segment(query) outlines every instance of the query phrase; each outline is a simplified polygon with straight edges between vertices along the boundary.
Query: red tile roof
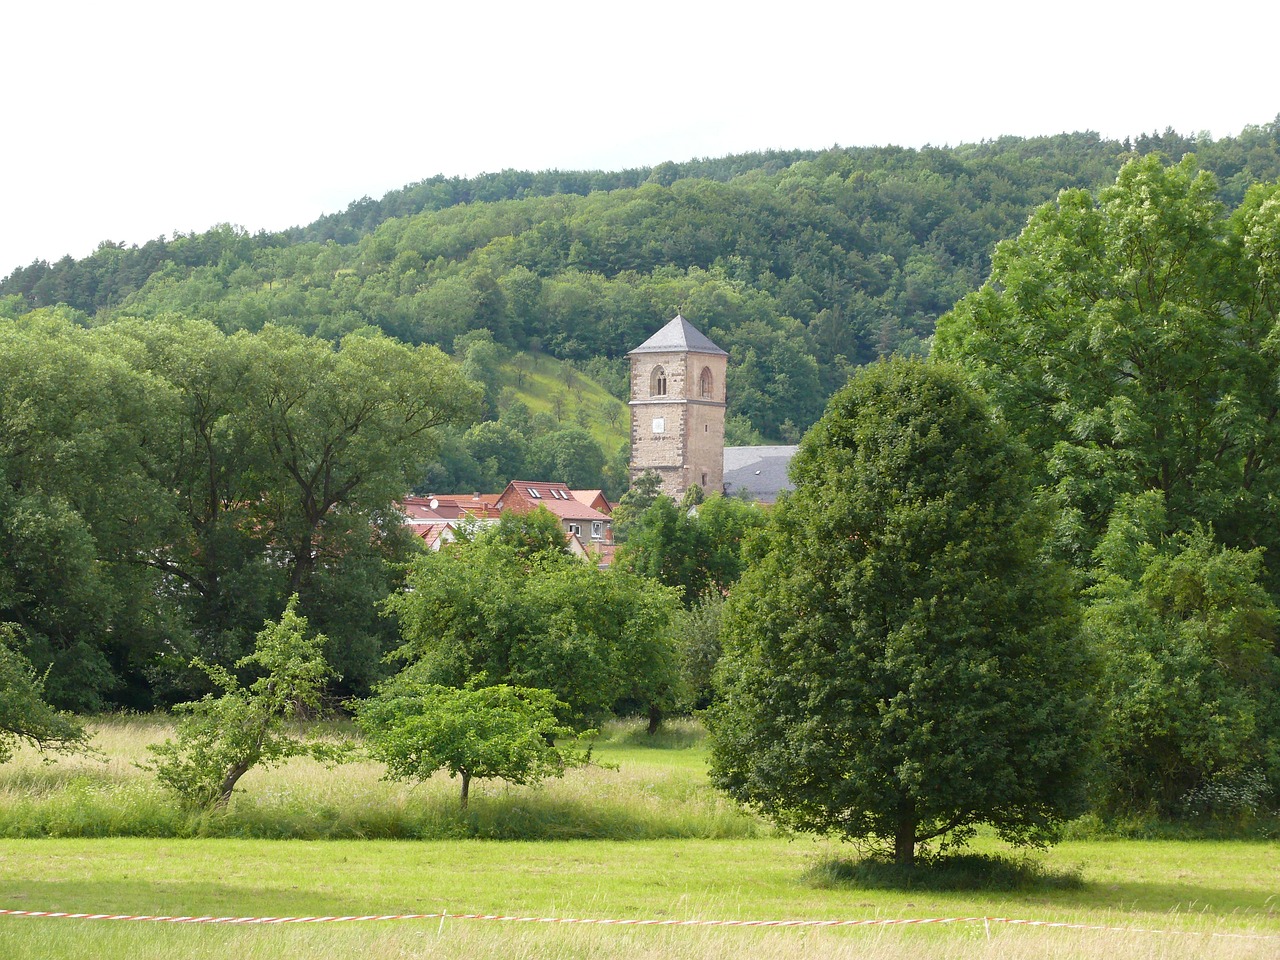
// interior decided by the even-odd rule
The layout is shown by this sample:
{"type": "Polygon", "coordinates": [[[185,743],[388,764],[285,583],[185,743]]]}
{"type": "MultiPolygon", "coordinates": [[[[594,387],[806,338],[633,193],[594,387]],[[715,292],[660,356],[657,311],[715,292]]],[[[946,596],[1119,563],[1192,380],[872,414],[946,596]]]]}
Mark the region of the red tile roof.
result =
{"type": "Polygon", "coordinates": [[[609,521],[609,516],[580,501],[565,484],[533,481],[512,480],[497,500],[497,507],[519,513],[530,512],[540,506],[544,506],[554,515],[564,520],[585,521],[609,521]]]}
{"type": "Polygon", "coordinates": [[[426,546],[430,548],[437,548],[441,544],[455,538],[451,531],[452,527],[446,522],[421,525],[415,531],[423,540],[426,546]]]}
{"type": "Polygon", "coordinates": [[[611,516],[613,506],[608,500],[603,491],[598,490],[570,490],[571,494],[582,503],[595,509],[607,515],[611,516]]]}
{"type": "Polygon", "coordinates": [[[495,504],[499,495],[481,494],[466,495],[448,495],[406,496],[400,505],[410,524],[440,520],[455,520],[468,516],[477,519],[497,519],[500,512],[495,504]]]}

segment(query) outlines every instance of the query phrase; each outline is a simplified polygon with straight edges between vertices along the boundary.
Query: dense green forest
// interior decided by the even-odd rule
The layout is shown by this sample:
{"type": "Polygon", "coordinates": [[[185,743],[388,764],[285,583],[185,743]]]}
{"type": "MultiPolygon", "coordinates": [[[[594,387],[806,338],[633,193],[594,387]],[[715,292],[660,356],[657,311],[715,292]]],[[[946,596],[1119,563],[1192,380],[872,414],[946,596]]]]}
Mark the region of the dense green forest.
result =
{"type": "Polygon", "coordinates": [[[1217,141],[1167,132],[1121,143],[1085,133],[914,150],[892,147],[763,153],[608,173],[506,171],[469,180],[434,177],[287,232],[249,234],[230,225],[129,248],[107,242],[86,259],[33,263],[0,281],[0,311],[10,315],[63,303],[96,324],[116,317],[177,315],[209,320],[227,333],[275,324],[334,339],[368,325],[409,344],[434,344],[452,353],[457,337],[486,328],[499,346],[595,365],[606,385],[621,393],[620,357],[680,310],[730,353],[729,409],[744,438],[793,441],[819,416],[826,399],[857,365],[892,352],[924,353],[938,316],[987,277],[996,241],[1015,235],[1033,209],[1066,188],[1096,189],[1112,181],[1126,156],[1158,152],[1174,161],[1191,151],[1216,176],[1221,200],[1234,207],[1250,183],[1280,177],[1280,120],[1217,141]]]}

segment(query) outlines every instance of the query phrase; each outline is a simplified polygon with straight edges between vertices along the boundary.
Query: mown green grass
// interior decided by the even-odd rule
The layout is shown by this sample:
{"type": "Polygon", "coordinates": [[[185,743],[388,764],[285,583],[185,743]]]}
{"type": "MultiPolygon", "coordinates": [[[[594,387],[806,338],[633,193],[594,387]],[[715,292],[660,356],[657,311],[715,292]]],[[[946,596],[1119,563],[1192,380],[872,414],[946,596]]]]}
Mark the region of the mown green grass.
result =
{"type": "Polygon", "coordinates": [[[852,928],[767,933],[733,928],[661,930],[538,928],[484,921],[411,921],[318,929],[177,929],[140,924],[125,930],[105,922],[0,918],[0,956],[72,956],[92,937],[102,956],[209,955],[232,948],[238,956],[427,956],[462,952],[482,956],[716,956],[739,952],[765,956],[863,955],[882,956],[1102,956],[1119,950],[1126,956],[1274,957],[1280,947],[1280,919],[1274,886],[1277,849],[1269,843],[1105,843],[1065,845],[1042,859],[1043,872],[1079,875],[1075,890],[1046,886],[994,893],[868,889],[811,882],[812,866],[846,850],[812,839],[765,838],[750,840],[515,842],[280,842],[224,840],[24,840],[0,842],[0,905],[10,909],[246,916],[388,913],[495,913],[507,915],[633,919],[894,919],[982,915],[1106,926],[1112,931],[1017,928],[977,924],[940,928],[852,928]],[[1210,934],[1242,934],[1276,939],[1247,940],[1210,934]],[[1168,931],[1159,935],[1117,931],[1140,929],[1168,931]]]}

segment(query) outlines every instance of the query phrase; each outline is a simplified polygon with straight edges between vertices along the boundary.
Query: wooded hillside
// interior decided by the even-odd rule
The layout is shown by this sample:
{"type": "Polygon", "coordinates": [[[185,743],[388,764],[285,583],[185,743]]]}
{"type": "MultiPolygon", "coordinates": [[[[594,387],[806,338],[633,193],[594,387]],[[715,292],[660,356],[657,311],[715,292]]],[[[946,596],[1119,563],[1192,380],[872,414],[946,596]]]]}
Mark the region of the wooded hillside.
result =
{"type": "Polygon", "coordinates": [[[133,247],[105,243],[89,258],[32,263],[0,281],[0,314],[16,315],[37,307],[65,304],[98,323],[116,317],[173,314],[212,321],[226,333],[277,324],[332,338],[369,325],[410,344],[434,344],[452,352],[459,335],[488,328],[498,345],[585,363],[597,357],[599,379],[621,385],[617,361],[679,309],[731,353],[730,416],[769,440],[795,440],[854,366],[894,351],[923,353],[937,317],[986,278],[995,242],[1017,234],[1033,209],[1066,188],[1095,189],[1112,181],[1126,156],[1157,152],[1174,161],[1191,151],[1217,178],[1222,201],[1234,207],[1250,183],[1280,177],[1280,119],[1228,139],[1191,138],[1171,131],[1123,143],[1084,133],[915,150],[893,147],[769,152],[617,172],[502,172],[468,180],[434,177],[287,232],[251,234],[229,225],[133,247]]]}

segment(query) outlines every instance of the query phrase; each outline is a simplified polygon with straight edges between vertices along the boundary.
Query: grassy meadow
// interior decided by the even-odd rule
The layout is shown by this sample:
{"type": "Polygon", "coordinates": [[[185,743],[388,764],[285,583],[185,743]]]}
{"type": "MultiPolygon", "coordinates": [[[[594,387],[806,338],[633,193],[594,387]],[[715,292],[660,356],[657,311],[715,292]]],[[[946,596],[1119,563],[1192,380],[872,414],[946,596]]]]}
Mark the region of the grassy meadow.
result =
{"type": "MultiPolygon", "coordinates": [[[[381,765],[361,760],[328,769],[304,757],[272,770],[253,769],[242,779],[225,814],[191,814],[137,765],[148,760],[147,745],[172,735],[172,722],[159,716],[103,719],[91,725],[96,756],[68,756],[45,762],[30,749],[0,769],[0,837],[178,837],[211,836],[274,839],[605,839],[754,837],[765,831],[762,823],[738,810],[706,783],[702,731],[690,721],[676,721],[651,739],[637,723],[610,727],[593,750],[598,763],[536,788],[511,786],[499,781],[473,781],[469,810],[458,809],[459,782],[441,774],[426,785],[383,781],[381,765]]],[[[335,738],[355,734],[338,730],[335,738]]]]}
{"type": "MultiPolygon", "coordinates": [[[[1108,927],[1095,930],[989,924],[782,929],[573,926],[452,919],[274,927],[226,927],[0,916],[0,957],[417,957],[469,955],[475,957],[995,957],[1271,958],[1280,955],[1280,843],[1260,841],[1071,841],[1028,859],[1028,869],[977,889],[925,884],[905,889],[851,876],[849,846],[807,837],[782,837],[725,803],[705,782],[705,749],[697,726],[680,723],[651,741],[636,724],[608,728],[594,755],[609,766],[578,771],[538,789],[474,783],[470,810],[457,810],[456,783],[443,778],[418,786],[382,782],[376,765],[359,763],[328,770],[305,760],[249,775],[225,816],[186,815],[132,763],[171,729],[163,719],[125,718],[96,723],[98,759],[71,757],[46,764],[26,753],[0,769],[0,908],[48,911],[240,916],[412,913],[494,913],[517,916],[640,919],[887,919],[994,916],[1108,927]]],[[[992,838],[979,838],[978,853],[1005,853],[992,838]]]]}

